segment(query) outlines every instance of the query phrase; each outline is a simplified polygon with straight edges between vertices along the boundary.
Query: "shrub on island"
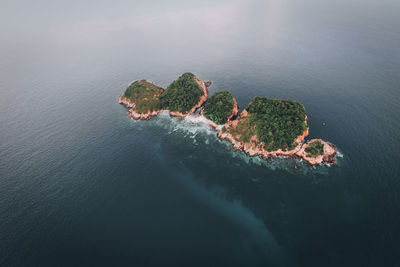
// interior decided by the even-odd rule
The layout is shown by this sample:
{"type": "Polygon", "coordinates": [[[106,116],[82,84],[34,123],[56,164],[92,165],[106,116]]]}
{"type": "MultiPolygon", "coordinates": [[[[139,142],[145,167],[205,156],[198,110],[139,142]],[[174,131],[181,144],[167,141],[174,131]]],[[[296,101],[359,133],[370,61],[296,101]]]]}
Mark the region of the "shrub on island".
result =
{"type": "Polygon", "coordinates": [[[324,144],[323,144],[319,141],[317,141],[310,144],[309,144],[307,148],[305,148],[305,152],[308,152],[307,157],[316,157],[324,154],[324,144]]]}
{"type": "Polygon", "coordinates": [[[221,91],[216,93],[210,98],[208,100],[205,104],[203,112],[203,115],[208,119],[219,125],[225,124],[227,122],[228,118],[232,113],[234,106],[234,102],[233,97],[230,92],[226,91],[221,91]]]}
{"type": "Polygon", "coordinates": [[[160,99],[162,109],[166,109],[170,111],[176,112],[180,112],[184,114],[188,113],[200,100],[201,97],[204,93],[200,85],[196,82],[194,74],[190,73],[185,73],[170,84],[165,91],[161,94],[160,99]]]}
{"type": "Polygon", "coordinates": [[[259,97],[255,97],[245,110],[250,114],[248,116],[241,118],[236,126],[227,128],[228,133],[229,132],[239,141],[250,142],[248,141],[254,142],[258,145],[262,145],[268,151],[274,151],[280,149],[284,151],[293,149],[298,145],[295,141],[306,129],[305,118],[306,116],[304,106],[298,102],[293,100],[282,100],[259,97]]]}

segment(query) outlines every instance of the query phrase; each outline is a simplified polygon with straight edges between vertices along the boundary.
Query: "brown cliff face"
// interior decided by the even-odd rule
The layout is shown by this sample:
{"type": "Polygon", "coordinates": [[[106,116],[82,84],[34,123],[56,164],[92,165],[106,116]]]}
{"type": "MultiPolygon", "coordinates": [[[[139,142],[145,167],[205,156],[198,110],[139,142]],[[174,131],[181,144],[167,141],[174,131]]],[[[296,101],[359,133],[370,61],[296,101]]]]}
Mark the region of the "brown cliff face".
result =
{"type": "Polygon", "coordinates": [[[137,113],[132,109],[128,111],[128,116],[135,120],[149,120],[151,118],[156,116],[162,112],[163,111],[154,111],[146,113],[137,113]]]}
{"type": "Polygon", "coordinates": [[[200,79],[196,77],[195,76],[195,80],[199,85],[203,91],[203,95],[201,97],[198,103],[191,109],[189,113],[185,114],[185,116],[190,115],[192,114],[206,102],[208,98],[208,93],[206,84],[200,79]]]}
{"type": "Polygon", "coordinates": [[[135,104],[130,101],[131,100],[127,98],[122,95],[119,98],[118,102],[120,103],[118,104],[122,104],[129,108],[134,108],[135,106],[135,104]]]}
{"type": "Polygon", "coordinates": [[[233,98],[234,104],[234,105],[231,115],[227,118],[227,122],[231,121],[232,119],[233,118],[237,116],[238,112],[238,106],[237,102],[235,98],[233,98]]]}
{"type": "Polygon", "coordinates": [[[244,118],[249,116],[249,114],[246,109],[244,109],[239,116],[239,117],[244,118]]]}

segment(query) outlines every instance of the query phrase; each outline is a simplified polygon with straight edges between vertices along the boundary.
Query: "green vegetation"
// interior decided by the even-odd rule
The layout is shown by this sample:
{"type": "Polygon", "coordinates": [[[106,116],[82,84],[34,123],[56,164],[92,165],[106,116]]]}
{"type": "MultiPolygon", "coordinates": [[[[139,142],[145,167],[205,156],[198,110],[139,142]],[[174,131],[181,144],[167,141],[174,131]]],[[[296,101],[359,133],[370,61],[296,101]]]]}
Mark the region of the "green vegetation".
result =
{"type": "Polygon", "coordinates": [[[309,144],[309,145],[305,150],[308,154],[307,153],[307,157],[316,157],[322,155],[323,155],[324,151],[324,143],[323,145],[320,141],[316,141],[316,142],[309,144]]]}
{"type": "Polygon", "coordinates": [[[255,135],[255,125],[252,125],[252,120],[251,122],[250,117],[245,117],[247,118],[243,118],[239,119],[239,122],[234,130],[234,134],[238,136],[239,138],[238,140],[245,142],[249,142],[251,138],[251,137],[255,135]]]}
{"type": "Polygon", "coordinates": [[[187,113],[199,102],[200,98],[204,93],[202,89],[195,80],[195,76],[191,73],[185,73],[169,85],[165,91],[161,88],[145,80],[133,82],[126,90],[124,94],[125,97],[135,104],[134,110],[138,113],[146,113],[150,111],[154,111],[164,109],[180,112],[184,114],[187,113]]]}
{"type": "Polygon", "coordinates": [[[298,136],[302,135],[306,128],[305,122],[305,110],[303,105],[296,101],[292,100],[282,100],[259,97],[255,97],[246,109],[249,113],[249,116],[244,118],[239,119],[239,123],[235,128],[231,127],[227,130],[238,140],[247,142],[253,137],[253,142],[263,142],[265,150],[272,151],[280,149],[285,150],[290,150],[294,148],[298,145],[295,141],[298,136]]]}
{"type": "Polygon", "coordinates": [[[176,112],[180,112],[184,114],[189,112],[199,101],[201,97],[204,93],[202,89],[199,85],[194,78],[195,76],[191,73],[185,73],[170,84],[163,94],[160,96],[161,106],[163,109],[167,109],[176,112]]]}
{"type": "Polygon", "coordinates": [[[204,115],[207,119],[211,120],[217,124],[224,124],[227,122],[227,118],[232,114],[232,110],[234,106],[233,96],[227,91],[221,91],[216,93],[210,98],[209,98],[204,107],[204,115]]]}
{"type": "Polygon", "coordinates": [[[145,113],[149,111],[160,110],[160,102],[159,97],[163,89],[162,89],[147,81],[141,80],[142,81],[137,81],[131,84],[126,90],[124,94],[126,98],[130,99],[131,102],[135,103],[135,107],[134,110],[138,113],[145,113]]]}

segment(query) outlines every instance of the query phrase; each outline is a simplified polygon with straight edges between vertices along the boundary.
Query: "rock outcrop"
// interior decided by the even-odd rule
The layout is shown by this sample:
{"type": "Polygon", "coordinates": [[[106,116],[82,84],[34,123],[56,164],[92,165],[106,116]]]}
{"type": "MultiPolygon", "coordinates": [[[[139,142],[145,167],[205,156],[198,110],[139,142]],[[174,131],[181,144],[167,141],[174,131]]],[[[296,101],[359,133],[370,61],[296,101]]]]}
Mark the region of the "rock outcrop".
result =
{"type": "Polygon", "coordinates": [[[129,108],[134,108],[135,106],[135,104],[134,103],[130,101],[131,100],[127,98],[122,95],[119,98],[118,102],[129,108]]]}
{"type": "Polygon", "coordinates": [[[235,98],[233,98],[234,104],[234,105],[231,115],[227,118],[227,122],[231,121],[231,120],[237,116],[238,112],[238,106],[237,102],[235,98]]]}
{"type": "Polygon", "coordinates": [[[192,114],[206,102],[208,98],[208,93],[206,84],[200,79],[196,77],[195,78],[196,81],[203,91],[203,94],[200,99],[198,103],[191,109],[189,113],[185,114],[185,116],[190,115],[192,114]]]}
{"type": "Polygon", "coordinates": [[[320,139],[314,139],[309,141],[309,142],[302,145],[301,149],[296,152],[296,155],[312,165],[317,165],[325,162],[327,163],[331,163],[336,164],[335,156],[336,156],[337,151],[336,146],[333,145],[320,139]],[[323,154],[316,157],[309,157],[309,153],[305,152],[307,147],[316,142],[320,142],[324,146],[323,150],[323,154]]]}

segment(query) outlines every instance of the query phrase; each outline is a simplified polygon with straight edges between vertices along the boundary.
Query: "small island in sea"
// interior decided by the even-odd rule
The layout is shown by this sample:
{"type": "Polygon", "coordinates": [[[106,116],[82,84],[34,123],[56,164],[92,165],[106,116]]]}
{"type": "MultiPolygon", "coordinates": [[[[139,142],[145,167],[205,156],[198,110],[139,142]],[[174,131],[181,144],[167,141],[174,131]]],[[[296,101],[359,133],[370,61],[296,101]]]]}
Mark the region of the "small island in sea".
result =
{"type": "Polygon", "coordinates": [[[309,133],[304,106],[295,100],[281,100],[256,96],[246,108],[238,116],[238,105],[234,97],[227,91],[217,92],[209,98],[207,89],[212,82],[205,82],[191,73],[185,73],[174,81],[165,89],[161,88],[146,80],[136,81],[131,84],[119,98],[119,103],[129,108],[128,115],[135,120],[147,120],[161,113],[165,113],[183,119],[187,118],[194,123],[204,123],[216,130],[218,138],[229,141],[233,145],[233,149],[242,151],[251,156],[258,156],[264,159],[280,156],[287,157],[298,157],[312,165],[316,165],[324,163],[336,163],[336,146],[320,139],[314,139],[307,142],[305,140],[309,133]],[[200,112],[197,116],[193,114],[201,108],[200,112]]]}

